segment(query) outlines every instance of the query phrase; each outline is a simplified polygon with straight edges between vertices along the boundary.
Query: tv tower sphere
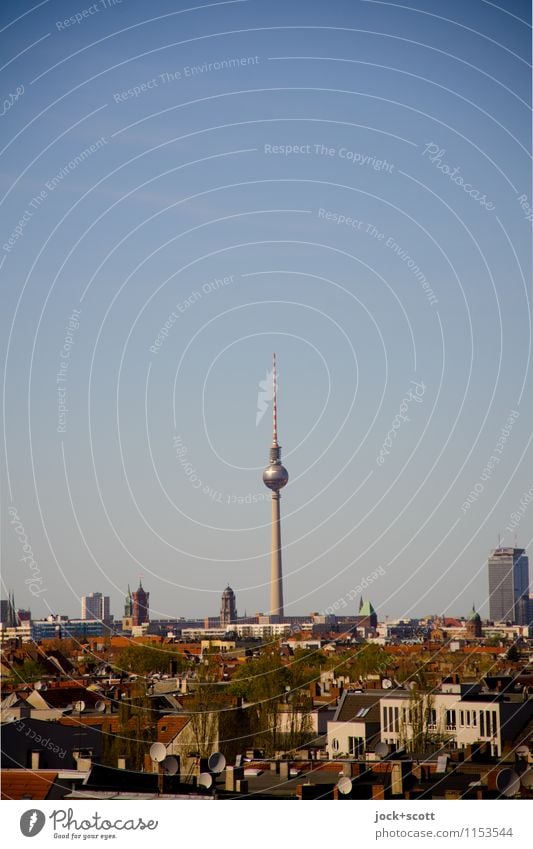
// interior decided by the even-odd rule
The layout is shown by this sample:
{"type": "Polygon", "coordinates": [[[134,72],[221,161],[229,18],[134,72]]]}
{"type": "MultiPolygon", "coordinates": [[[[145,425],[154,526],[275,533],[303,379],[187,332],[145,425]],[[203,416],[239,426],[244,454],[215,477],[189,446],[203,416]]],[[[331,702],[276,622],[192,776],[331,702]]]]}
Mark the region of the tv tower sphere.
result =
{"type": "Polygon", "coordinates": [[[273,358],[273,436],[268,465],[263,472],[263,482],[272,492],[272,532],[270,613],[274,616],[284,616],[283,595],[280,508],[280,491],[287,483],[289,479],[288,472],[281,462],[281,448],[278,443],[277,432],[277,387],[276,356],[274,353],[273,358]]]}

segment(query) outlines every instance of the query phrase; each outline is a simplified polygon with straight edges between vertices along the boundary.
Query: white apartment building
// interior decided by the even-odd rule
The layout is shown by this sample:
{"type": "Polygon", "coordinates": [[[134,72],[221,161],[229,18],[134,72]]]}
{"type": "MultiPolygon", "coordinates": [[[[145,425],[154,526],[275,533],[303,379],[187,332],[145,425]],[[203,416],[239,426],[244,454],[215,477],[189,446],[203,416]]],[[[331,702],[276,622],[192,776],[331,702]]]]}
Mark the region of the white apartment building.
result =
{"type": "Polygon", "coordinates": [[[513,738],[533,714],[533,699],[524,700],[521,696],[481,692],[481,685],[465,684],[443,684],[440,690],[423,696],[417,705],[413,693],[397,689],[380,700],[381,740],[396,748],[405,746],[422,727],[415,717],[423,706],[423,731],[453,748],[463,749],[474,743],[489,743],[492,757],[501,757],[504,742],[513,738]]]}

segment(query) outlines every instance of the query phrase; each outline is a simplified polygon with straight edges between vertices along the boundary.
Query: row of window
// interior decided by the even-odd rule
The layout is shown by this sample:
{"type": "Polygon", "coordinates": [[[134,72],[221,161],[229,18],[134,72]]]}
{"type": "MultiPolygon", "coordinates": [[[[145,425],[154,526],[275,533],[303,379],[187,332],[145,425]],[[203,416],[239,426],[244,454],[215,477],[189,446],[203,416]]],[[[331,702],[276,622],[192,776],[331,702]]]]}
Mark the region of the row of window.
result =
{"type": "MultiPolygon", "coordinates": [[[[490,737],[497,734],[497,712],[493,710],[479,710],[479,737],[490,737]]],[[[382,713],[382,731],[385,733],[389,732],[400,733],[400,708],[391,706],[384,706],[382,713]]],[[[459,710],[459,717],[460,727],[478,727],[478,710],[459,710]]],[[[457,710],[448,708],[445,712],[445,730],[457,730],[457,710]]],[[[429,729],[435,730],[437,726],[437,712],[435,708],[428,708],[425,718],[429,729]]],[[[402,708],[401,718],[403,726],[412,725],[412,709],[402,708]]]]}

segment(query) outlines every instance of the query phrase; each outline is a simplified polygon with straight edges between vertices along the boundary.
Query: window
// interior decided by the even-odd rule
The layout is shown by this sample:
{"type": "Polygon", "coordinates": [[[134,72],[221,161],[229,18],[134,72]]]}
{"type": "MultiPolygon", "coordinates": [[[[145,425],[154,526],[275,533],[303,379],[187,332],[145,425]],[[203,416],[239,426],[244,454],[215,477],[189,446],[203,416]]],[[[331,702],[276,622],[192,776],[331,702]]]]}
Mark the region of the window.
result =
{"type": "Polygon", "coordinates": [[[452,709],[448,709],[450,710],[446,710],[446,729],[456,729],[456,711],[452,709]]]}
{"type": "Polygon", "coordinates": [[[480,736],[483,737],[485,736],[484,717],[485,715],[483,710],[481,710],[480,713],[480,736]]]}
{"type": "Polygon", "coordinates": [[[364,738],[360,737],[348,737],[348,750],[350,755],[356,757],[361,757],[364,753],[364,738]]]}
{"type": "Polygon", "coordinates": [[[399,708],[395,706],[394,711],[394,731],[399,734],[399,708]]]}
{"type": "Polygon", "coordinates": [[[385,706],[383,709],[383,729],[384,731],[388,731],[387,713],[387,709],[385,706]]]}
{"type": "Polygon", "coordinates": [[[461,710],[460,713],[460,726],[463,727],[464,727],[465,722],[464,719],[464,711],[461,710]]]}
{"type": "Polygon", "coordinates": [[[337,739],[335,737],[332,741],[332,747],[334,750],[338,750],[339,746],[339,743],[337,739]]]}
{"type": "Polygon", "coordinates": [[[436,709],[431,707],[428,711],[428,726],[431,728],[436,728],[437,722],[437,716],[436,709]]]}
{"type": "Polygon", "coordinates": [[[389,707],[389,731],[393,731],[394,730],[393,719],[393,707],[389,707]]]}
{"type": "Polygon", "coordinates": [[[496,711],[492,711],[492,735],[495,736],[497,735],[497,716],[496,711]]]}
{"type": "Polygon", "coordinates": [[[477,713],[476,711],[472,711],[472,726],[475,727],[477,726],[477,713]]]}

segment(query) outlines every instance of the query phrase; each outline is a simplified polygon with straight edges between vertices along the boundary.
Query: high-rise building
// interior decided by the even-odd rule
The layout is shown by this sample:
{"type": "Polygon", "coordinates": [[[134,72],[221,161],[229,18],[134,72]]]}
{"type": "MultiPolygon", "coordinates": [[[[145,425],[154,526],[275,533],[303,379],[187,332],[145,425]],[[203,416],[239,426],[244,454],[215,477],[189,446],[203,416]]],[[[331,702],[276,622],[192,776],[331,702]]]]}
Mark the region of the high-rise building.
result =
{"type": "Polygon", "coordinates": [[[284,617],[282,566],[280,510],[280,490],[287,484],[289,477],[288,472],[281,462],[281,447],[278,443],[277,432],[277,383],[276,356],[274,353],[273,358],[273,438],[270,450],[269,464],[263,472],[263,482],[272,492],[272,529],[270,615],[284,617]]]}
{"type": "Polygon", "coordinates": [[[106,596],[99,592],[93,592],[88,595],[81,598],[81,620],[94,620],[109,621],[110,615],[110,597],[106,596]]]}
{"type": "Polygon", "coordinates": [[[499,547],[491,552],[488,562],[489,592],[489,601],[490,619],[494,621],[509,621],[515,624],[528,624],[529,606],[527,600],[529,596],[529,571],[528,558],[524,549],[518,548],[505,548],[499,547]]]}
{"type": "Polygon", "coordinates": [[[149,593],[146,592],[142,586],[142,581],[140,580],[138,589],[132,593],[133,606],[132,613],[132,626],[139,626],[149,622],[149,593]]]}
{"type": "Polygon", "coordinates": [[[17,612],[15,605],[14,593],[8,593],[8,599],[1,600],[0,605],[0,622],[8,627],[17,627],[19,623],[17,612]]]}
{"type": "Polygon", "coordinates": [[[223,593],[222,592],[220,614],[220,626],[224,627],[236,622],[237,618],[236,600],[235,593],[228,584],[223,593]]]}

